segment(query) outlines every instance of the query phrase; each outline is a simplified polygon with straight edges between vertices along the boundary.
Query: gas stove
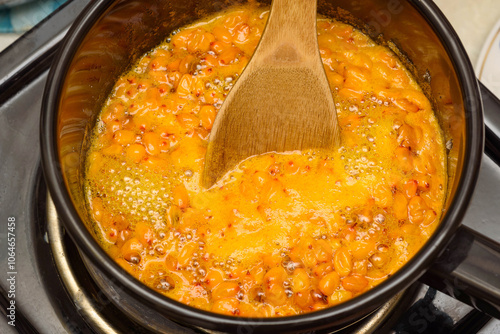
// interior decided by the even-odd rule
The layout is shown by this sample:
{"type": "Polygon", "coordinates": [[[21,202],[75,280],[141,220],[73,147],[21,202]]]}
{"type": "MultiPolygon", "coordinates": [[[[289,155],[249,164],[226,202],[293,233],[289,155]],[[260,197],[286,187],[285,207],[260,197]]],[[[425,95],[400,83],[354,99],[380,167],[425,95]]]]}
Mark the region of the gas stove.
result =
{"type": "MultiPolygon", "coordinates": [[[[43,90],[52,58],[71,23],[90,0],[70,1],[35,28],[24,35],[0,55],[0,155],[2,159],[0,166],[0,302],[4,320],[0,320],[0,333],[147,333],[146,329],[123,316],[96,286],[86,269],[75,246],[66,234],[48,194],[40,167],[39,120],[43,90]]],[[[495,319],[418,281],[405,291],[397,295],[373,313],[336,333],[434,333],[500,333],[500,320],[495,319]]],[[[500,182],[499,151],[493,139],[484,155],[476,191],[463,224],[500,243],[500,224],[495,224],[500,218],[500,182]]],[[[172,323],[171,333],[194,333],[198,331],[172,323]]]]}

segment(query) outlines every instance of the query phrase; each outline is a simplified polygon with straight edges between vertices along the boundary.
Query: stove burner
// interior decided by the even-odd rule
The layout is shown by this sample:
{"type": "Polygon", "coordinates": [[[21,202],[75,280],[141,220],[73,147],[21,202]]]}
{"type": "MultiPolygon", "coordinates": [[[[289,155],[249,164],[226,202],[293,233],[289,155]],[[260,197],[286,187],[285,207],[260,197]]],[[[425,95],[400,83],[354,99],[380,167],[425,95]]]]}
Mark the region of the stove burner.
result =
{"type": "MultiPolygon", "coordinates": [[[[40,170],[40,154],[38,146],[38,128],[41,100],[49,64],[68,27],[90,0],[67,1],[68,2],[43,23],[25,35],[11,47],[0,54],[0,64],[9,64],[0,68],[0,154],[3,158],[0,168],[0,211],[4,215],[0,224],[0,309],[4,317],[9,302],[7,295],[7,258],[5,250],[7,242],[6,224],[8,216],[15,216],[17,224],[16,237],[16,267],[18,274],[16,297],[16,327],[9,326],[6,321],[0,321],[0,334],[75,333],[93,334],[108,333],[146,333],[146,329],[128,319],[103,295],[86,270],[79,253],[58,220],[51,202],[47,198],[47,191],[40,170]],[[53,223],[47,219],[48,214],[54,217],[53,223]]],[[[401,300],[385,307],[390,309],[389,315],[382,318],[378,316],[380,310],[363,320],[337,333],[341,334],[368,328],[375,334],[399,334],[500,333],[500,321],[494,320],[470,307],[424,285],[417,283],[401,296],[401,300]],[[369,322],[378,324],[378,328],[366,327],[369,322]]],[[[476,192],[464,221],[465,224],[500,242],[500,224],[491,223],[499,221],[500,185],[500,155],[498,143],[489,144],[484,157],[476,192]]],[[[176,333],[194,333],[198,331],[180,328],[176,333]]]]}

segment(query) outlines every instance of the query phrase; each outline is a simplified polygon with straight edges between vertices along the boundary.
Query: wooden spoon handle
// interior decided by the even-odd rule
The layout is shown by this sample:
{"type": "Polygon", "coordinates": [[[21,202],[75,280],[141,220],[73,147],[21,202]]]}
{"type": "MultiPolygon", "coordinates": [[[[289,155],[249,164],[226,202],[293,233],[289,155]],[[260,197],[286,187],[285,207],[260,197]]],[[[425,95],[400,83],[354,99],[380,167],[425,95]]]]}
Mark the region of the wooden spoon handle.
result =
{"type": "Polygon", "coordinates": [[[332,149],[339,145],[340,137],[334,102],[319,52],[316,25],[317,0],[273,0],[272,6],[268,22],[254,55],[225,100],[214,122],[208,145],[202,182],[205,187],[210,187],[231,168],[241,161],[252,156],[269,152],[282,152],[307,149],[332,149]]]}
{"type": "Polygon", "coordinates": [[[316,25],[317,5],[317,0],[273,0],[272,7],[270,12],[266,31],[263,35],[254,57],[259,64],[253,65],[271,65],[291,63],[291,64],[302,63],[318,63],[319,53],[317,41],[317,29],[316,25]]]}

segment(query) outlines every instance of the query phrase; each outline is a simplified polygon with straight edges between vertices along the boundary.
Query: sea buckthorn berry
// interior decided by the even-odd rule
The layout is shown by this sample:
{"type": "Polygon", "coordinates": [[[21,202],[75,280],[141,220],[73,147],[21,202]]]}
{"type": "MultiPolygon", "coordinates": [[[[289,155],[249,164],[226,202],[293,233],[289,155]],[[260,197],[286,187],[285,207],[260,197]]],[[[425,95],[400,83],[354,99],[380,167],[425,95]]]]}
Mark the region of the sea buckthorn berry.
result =
{"type": "Polygon", "coordinates": [[[114,133],[113,138],[114,142],[123,146],[134,143],[136,139],[136,136],[134,132],[129,130],[119,130],[114,133]]]}
{"type": "Polygon", "coordinates": [[[160,153],[161,151],[161,142],[162,142],[161,138],[157,133],[153,132],[148,132],[142,136],[142,141],[145,147],[148,154],[152,155],[156,155],[160,153]]]}
{"type": "Polygon", "coordinates": [[[238,308],[240,317],[260,317],[259,310],[258,312],[258,307],[250,303],[240,301],[238,308]]]}
{"type": "Polygon", "coordinates": [[[102,153],[109,156],[116,156],[121,154],[123,150],[123,147],[119,144],[113,144],[102,150],[102,153]]]}
{"type": "Polygon", "coordinates": [[[332,72],[327,76],[329,84],[333,88],[337,87],[338,89],[344,82],[344,77],[338,73],[332,72]]]}
{"type": "Polygon", "coordinates": [[[302,291],[306,289],[309,289],[310,285],[310,280],[309,276],[304,268],[296,268],[292,275],[292,287],[295,292],[300,291],[302,291]]]}
{"type": "Polygon", "coordinates": [[[310,292],[307,288],[306,290],[302,290],[295,293],[293,297],[294,303],[301,308],[305,310],[310,309],[311,306],[313,302],[313,300],[310,292]]]}
{"type": "Polygon", "coordinates": [[[284,305],[287,301],[287,295],[284,288],[285,287],[275,284],[265,289],[265,299],[267,303],[268,301],[271,305],[278,306],[284,305]]]}
{"type": "Polygon", "coordinates": [[[353,268],[352,273],[355,274],[362,275],[366,275],[368,270],[368,261],[366,260],[359,260],[361,261],[357,261],[353,262],[353,268]]]}
{"type": "Polygon", "coordinates": [[[313,247],[316,259],[319,263],[330,262],[332,258],[333,252],[333,250],[330,244],[325,240],[320,239],[316,241],[313,247]]]}
{"type": "Polygon", "coordinates": [[[364,276],[358,275],[350,275],[342,279],[342,286],[343,286],[345,290],[350,291],[354,293],[358,293],[363,291],[368,285],[368,281],[364,276]]]}
{"type": "Polygon", "coordinates": [[[268,172],[273,176],[279,175],[281,171],[281,164],[272,163],[267,169],[268,172]]]}
{"type": "Polygon", "coordinates": [[[267,286],[278,285],[282,285],[285,280],[286,280],[287,276],[287,274],[284,268],[280,267],[274,267],[267,272],[264,277],[264,284],[267,286]]]}
{"type": "Polygon", "coordinates": [[[102,218],[104,214],[104,209],[102,199],[98,197],[94,197],[91,202],[92,216],[93,219],[97,221],[100,221],[102,218]]]}
{"type": "Polygon", "coordinates": [[[253,201],[257,201],[259,197],[259,189],[257,189],[253,183],[247,180],[243,180],[240,184],[240,192],[243,196],[249,200],[253,201]]]}
{"type": "Polygon", "coordinates": [[[124,243],[132,237],[132,231],[128,229],[123,230],[118,232],[118,237],[116,241],[115,245],[120,248],[122,247],[124,243]]]}
{"type": "Polygon", "coordinates": [[[413,158],[411,154],[411,152],[408,148],[399,146],[401,147],[396,148],[395,153],[395,158],[397,161],[398,166],[405,172],[410,172],[413,168],[413,158]]]}
{"type": "MultiPolygon", "coordinates": [[[[228,48],[232,47],[231,46],[231,44],[220,41],[216,41],[211,43],[211,50],[215,52],[217,54],[219,54],[228,48]]],[[[219,66],[219,62],[217,60],[217,64],[215,65],[219,66]]],[[[218,57],[216,58],[218,59],[218,57]]]]}
{"type": "Polygon", "coordinates": [[[142,165],[149,169],[156,170],[160,170],[165,168],[165,166],[169,166],[171,162],[167,159],[160,158],[156,156],[146,156],[142,161],[142,165]]]}
{"type": "Polygon", "coordinates": [[[426,227],[427,227],[433,224],[437,221],[437,213],[432,210],[426,210],[424,219],[423,220],[420,224],[421,226],[426,227]]]}
{"type": "Polygon", "coordinates": [[[397,140],[400,146],[405,147],[413,151],[417,149],[418,140],[417,139],[416,133],[413,127],[405,123],[398,129],[398,136],[397,140]]]}
{"type": "Polygon", "coordinates": [[[209,33],[206,33],[204,29],[197,29],[192,32],[190,37],[186,44],[188,52],[193,53],[200,51],[198,52],[205,52],[209,50],[210,44],[211,41],[207,39],[213,35],[209,33]]]}
{"type": "MultiPolygon", "coordinates": [[[[217,66],[218,66],[218,61],[216,56],[211,54],[207,54],[202,60],[204,65],[207,66],[206,71],[209,73],[214,70],[212,69],[217,66]]],[[[210,92],[210,90],[206,90],[206,92],[210,92]]],[[[216,42],[212,42],[211,45],[215,43],[216,42]]],[[[212,102],[206,102],[209,103],[214,103],[212,102]]]]}
{"type": "Polygon", "coordinates": [[[343,229],[340,233],[340,237],[344,239],[346,241],[350,242],[356,239],[356,231],[350,226],[348,227],[343,229]]]}
{"type": "Polygon", "coordinates": [[[126,148],[126,154],[127,158],[136,163],[140,162],[146,155],[146,150],[143,145],[139,144],[132,144],[126,148]]]}
{"type": "Polygon", "coordinates": [[[320,279],[318,286],[321,292],[325,295],[330,296],[337,288],[340,284],[340,277],[338,273],[334,271],[332,271],[320,279]]]}
{"type": "Polygon", "coordinates": [[[403,238],[405,237],[403,236],[414,236],[419,234],[420,232],[420,231],[417,225],[410,223],[405,223],[399,229],[402,234],[403,238]]]}
{"type": "Polygon", "coordinates": [[[377,268],[382,268],[389,262],[390,258],[388,254],[389,253],[379,252],[370,257],[370,259],[369,259],[373,266],[377,268]]]}
{"type": "Polygon", "coordinates": [[[153,57],[148,65],[151,70],[154,71],[166,71],[167,69],[167,64],[171,62],[170,58],[171,56],[169,51],[165,50],[162,50],[165,52],[158,53],[153,57]]]}
{"type": "Polygon", "coordinates": [[[408,202],[406,196],[399,192],[396,192],[394,195],[393,211],[395,216],[398,220],[404,220],[408,218],[408,202]]]}
{"type": "Polygon", "coordinates": [[[131,263],[137,264],[140,262],[141,258],[141,254],[144,248],[144,245],[136,238],[131,238],[122,246],[121,251],[122,255],[124,259],[131,263]]]}
{"type": "Polygon", "coordinates": [[[420,224],[425,218],[425,213],[427,209],[427,206],[424,200],[419,196],[415,196],[409,201],[408,208],[408,217],[411,223],[416,224],[420,224]]]}
{"type": "Polygon", "coordinates": [[[283,184],[280,181],[276,180],[271,180],[271,181],[264,184],[260,192],[260,197],[259,199],[261,203],[272,203],[273,199],[280,193],[282,193],[283,188],[283,184]]]}
{"type": "Polygon", "coordinates": [[[173,254],[168,254],[165,258],[164,265],[165,263],[166,268],[172,272],[177,270],[178,264],[177,258],[172,255],[173,254]]]}
{"type": "Polygon", "coordinates": [[[421,192],[429,190],[431,186],[430,182],[430,178],[428,176],[421,174],[416,174],[415,179],[416,183],[417,181],[418,188],[421,192]]]}
{"type": "Polygon", "coordinates": [[[215,109],[212,105],[206,105],[202,107],[201,106],[200,112],[199,110],[198,116],[201,122],[201,124],[206,130],[210,130],[211,129],[215,119],[217,113],[215,109]]]}
{"type": "Polygon", "coordinates": [[[191,36],[192,32],[192,30],[184,30],[180,32],[179,32],[172,37],[171,39],[171,43],[174,47],[175,48],[183,49],[187,49],[187,44],[191,36]]]}
{"type": "Polygon", "coordinates": [[[403,188],[406,196],[410,199],[416,195],[417,194],[418,184],[416,180],[409,180],[404,184],[403,188]]]}
{"type": "Polygon", "coordinates": [[[172,71],[174,72],[169,72],[167,75],[168,82],[172,87],[174,90],[177,89],[179,82],[183,74],[177,71],[172,71]]]}
{"type": "Polygon", "coordinates": [[[297,163],[291,160],[284,164],[284,172],[287,174],[293,175],[297,173],[298,172],[300,167],[299,167],[297,163]]]}
{"type": "Polygon", "coordinates": [[[115,228],[111,227],[109,228],[108,228],[106,232],[105,237],[108,242],[112,244],[115,244],[118,238],[118,232],[115,228]]]}
{"type": "Polygon", "coordinates": [[[185,74],[193,72],[194,67],[196,59],[193,55],[188,55],[182,59],[179,64],[178,70],[181,74],[185,74]]]}
{"type": "Polygon", "coordinates": [[[231,43],[232,41],[232,36],[228,29],[225,28],[220,26],[216,26],[212,31],[213,35],[215,38],[215,39],[224,43],[231,43]]]}
{"type": "Polygon", "coordinates": [[[363,92],[360,90],[353,88],[343,88],[338,91],[338,93],[339,97],[344,98],[350,100],[361,100],[363,97],[363,92]]]}
{"type": "Polygon", "coordinates": [[[187,97],[192,94],[192,92],[194,88],[194,79],[192,75],[188,74],[184,74],[180,79],[180,80],[177,86],[177,92],[178,96],[186,98],[187,97]]]}
{"type": "Polygon", "coordinates": [[[212,306],[211,311],[217,313],[229,315],[239,315],[239,309],[238,309],[240,302],[235,298],[224,298],[226,299],[221,299],[214,302],[212,306]]]}
{"type": "Polygon", "coordinates": [[[121,215],[114,215],[110,218],[111,224],[111,226],[115,228],[119,231],[123,230],[129,227],[129,223],[125,216],[121,215]]]}
{"type": "Polygon", "coordinates": [[[183,113],[177,115],[176,118],[181,127],[185,129],[186,130],[192,130],[199,126],[200,122],[200,120],[196,115],[192,114],[183,113]]]}
{"type": "Polygon", "coordinates": [[[234,282],[223,282],[219,284],[212,290],[212,296],[213,300],[218,300],[226,298],[235,297],[236,297],[238,293],[240,290],[238,283],[234,282]]]}
{"type": "Polygon", "coordinates": [[[419,111],[419,107],[415,104],[409,101],[405,98],[401,98],[399,99],[395,99],[393,103],[398,107],[407,112],[411,112],[414,113],[419,111]]]}
{"type": "Polygon", "coordinates": [[[351,244],[350,248],[350,252],[355,260],[362,260],[367,258],[372,254],[374,253],[376,248],[376,244],[374,241],[370,240],[361,240],[357,241],[353,241],[351,244]]]}
{"type": "Polygon", "coordinates": [[[331,306],[339,304],[352,298],[353,294],[351,291],[339,290],[340,291],[335,291],[328,299],[329,305],[331,305],[331,306]]]}
{"type": "Polygon", "coordinates": [[[271,177],[266,173],[262,171],[258,171],[258,172],[253,173],[252,177],[252,181],[254,185],[260,189],[262,189],[265,185],[271,181],[271,177]]]}
{"type": "Polygon", "coordinates": [[[344,86],[346,88],[356,89],[370,80],[371,74],[370,76],[370,72],[365,69],[360,68],[356,66],[349,66],[345,71],[344,75],[345,79],[344,86]]]}
{"type": "Polygon", "coordinates": [[[148,223],[144,222],[139,222],[135,227],[135,234],[137,238],[144,246],[151,245],[153,241],[155,238],[155,234],[153,230],[149,225],[148,223]]]}
{"type": "Polygon", "coordinates": [[[434,165],[432,156],[428,154],[424,153],[423,153],[416,157],[415,156],[414,163],[415,169],[418,173],[431,175],[435,173],[436,169],[434,165]]]}
{"type": "Polygon", "coordinates": [[[236,59],[239,54],[240,54],[240,50],[238,48],[234,47],[228,47],[220,51],[219,58],[219,60],[221,64],[227,65],[232,63],[237,60],[236,59]]]}
{"type": "Polygon", "coordinates": [[[332,263],[322,263],[316,266],[315,266],[312,272],[315,277],[320,278],[329,273],[334,269],[332,263]]]}
{"type": "Polygon", "coordinates": [[[312,289],[311,292],[310,291],[313,301],[313,303],[327,304],[328,302],[328,296],[324,295],[320,290],[316,289],[312,289]]]}
{"type": "Polygon", "coordinates": [[[376,186],[373,191],[373,199],[374,197],[376,203],[382,207],[388,207],[392,204],[393,200],[393,195],[391,190],[389,186],[381,183],[376,186]]]}
{"type": "Polygon", "coordinates": [[[250,26],[247,24],[241,24],[233,31],[234,33],[234,37],[233,41],[237,46],[242,45],[248,43],[249,41],[248,37],[249,37],[251,30],[250,26]]]}
{"type": "Polygon", "coordinates": [[[172,203],[181,209],[186,209],[189,205],[189,196],[185,186],[182,184],[175,186],[172,192],[172,203]]]}
{"type": "Polygon", "coordinates": [[[125,107],[120,103],[115,102],[108,106],[107,108],[103,109],[103,111],[100,118],[103,122],[107,124],[113,121],[118,120],[120,121],[125,118],[125,107]]]}
{"type": "Polygon", "coordinates": [[[262,263],[258,263],[260,264],[255,265],[250,271],[251,276],[257,285],[258,284],[262,284],[264,280],[264,277],[266,273],[265,269],[263,267],[262,263]]]}
{"type": "Polygon", "coordinates": [[[264,301],[264,297],[265,295],[263,287],[259,285],[255,285],[249,289],[247,294],[250,301],[255,301],[260,303],[264,301]]]}
{"type": "Polygon", "coordinates": [[[335,253],[333,262],[335,270],[338,274],[342,277],[349,275],[352,269],[353,264],[351,255],[346,247],[342,247],[338,249],[337,249],[335,253]]]}
{"type": "Polygon", "coordinates": [[[178,72],[181,59],[177,59],[177,60],[170,62],[167,65],[167,71],[172,72],[176,72],[180,74],[180,72],[178,72]]]}
{"type": "Polygon", "coordinates": [[[227,29],[231,31],[243,24],[247,22],[249,18],[247,13],[244,11],[239,10],[230,14],[225,18],[223,22],[223,26],[227,29]]]}
{"type": "Polygon", "coordinates": [[[312,268],[317,265],[318,261],[317,261],[315,253],[313,249],[312,242],[312,241],[304,243],[303,243],[298,247],[302,247],[302,262],[306,267],[311,268],[312,268]]]}
{"type": "Polygon", "coordinates": [[[192,259],[193,255],[193,253],[195,253],[198,248],[197,244],[194,242],[187,242],[182,248],[177,259],[179,265],[183,267],[187,266],[192,259]]]}

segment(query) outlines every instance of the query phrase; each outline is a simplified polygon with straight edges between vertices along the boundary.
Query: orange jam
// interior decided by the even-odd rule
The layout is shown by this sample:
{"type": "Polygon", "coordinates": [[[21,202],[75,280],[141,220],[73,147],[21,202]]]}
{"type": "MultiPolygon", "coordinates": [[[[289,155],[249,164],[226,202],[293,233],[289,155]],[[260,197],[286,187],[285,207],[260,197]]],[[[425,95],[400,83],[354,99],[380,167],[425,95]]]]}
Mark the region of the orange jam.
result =
{"type": "Polygon", "coordinates": [[[299,314],[333,306],[365,292],[383,281],[404,265],[426,241],[438,225],[443,206],[446,187],[445,151],[441,132],[430,103],[408,71],[390,50],[375,43],[352,26],[327,18],[318,18],[318,38],[322,59],[335,101],[341,130],[341,147],[331,152],[316,151],[273,153],[252,157],[242,162],[211,188],[205,190],[200,184],[208,137],[218,110],[256,48],[267,18],[268,10],[250,3],[183,28],[141,58],[130,71],[120,77],[100,114],[87,160],[86,195],[99,243],[118,264],[147,286],[169,297],[195,307],[224,314],[253,317],[267,317],[299,314]]]}

